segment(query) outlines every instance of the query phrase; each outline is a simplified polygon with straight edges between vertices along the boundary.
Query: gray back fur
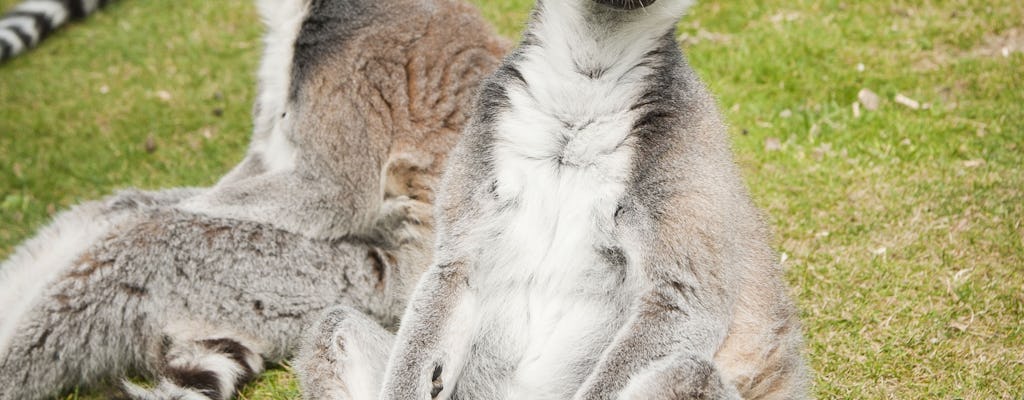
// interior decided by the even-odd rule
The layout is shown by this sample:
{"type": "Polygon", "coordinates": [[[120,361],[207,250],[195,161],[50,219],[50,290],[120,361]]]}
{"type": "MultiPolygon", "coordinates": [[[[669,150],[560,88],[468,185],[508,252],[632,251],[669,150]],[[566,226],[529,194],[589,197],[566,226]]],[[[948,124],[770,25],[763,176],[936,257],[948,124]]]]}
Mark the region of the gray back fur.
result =
{"type": "Polygon", "coordinates": [[[434,187],[447,151],[456,141],[478,81],[497,65],[506,47],[471,7],[453,0],[280,0],[260,0],[258,4],[269,26],[268,47],[261,70],[252,146],[244,160],[213,188],[148,192],[130,191],[74,207],[57,218],[0,266],[0,290],[18,292],[18,312],[0,303],[0,400],[44,398],[78,384],[92,384],[133,370],[162,380],[156,393],[134,392],[138,398],[171,398],[162,389],[165,382],[211,398],[230,398],[235,387],[260,369],[247,360],[233,381],[221,376],[222,386],[182,378],[189,376],[217,379],[216,371],[192,364],[187,371],[167,358],[183,337],[237,359],[252,352],[273,363],[291,356],[310,317],[329,306],[343,304],[362,311],[384,326],[395,327],[413,284],[429,261],[433,241],[431,207],[434,187]],[[297,30],[287,25],[297,17],[297,30]]]}

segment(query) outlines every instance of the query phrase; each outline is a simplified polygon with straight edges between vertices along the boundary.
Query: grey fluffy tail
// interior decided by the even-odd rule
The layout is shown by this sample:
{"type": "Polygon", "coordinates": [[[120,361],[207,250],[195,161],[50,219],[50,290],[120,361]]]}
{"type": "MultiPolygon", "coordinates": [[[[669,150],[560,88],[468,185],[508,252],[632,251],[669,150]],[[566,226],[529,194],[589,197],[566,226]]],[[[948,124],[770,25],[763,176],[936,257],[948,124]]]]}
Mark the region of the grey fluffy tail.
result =
{"type": "Polygon", "coordinates": [[[62,391],[85,382],[98,382],[111,375],[120,375],[138,363],[132,356],[142,350],[138,347],[119,338],[102,337],[88,333],[108,332],[116,336],[120,329],[104,321],[93,323],[76,320],[60,320],[63,316],[42,315],[50,310],[34,314],[33,321],[21,325],[6,352],[0,355],[0,400],[37,400],[57,395],[62,391]]]}
{"type": "Polygon", "coordinates": [[[0,63],[26,51],[36,46],[51,33],[69,22],[86,17],[107,4],[112,0],[24,0],[0,18],[0,63]]]}
{"type": "MultiPolygon", "coordinates": [[[[197,329],[164,333],[160,344],[152,346],[147,342],[160,337],[135,330],[132,326],[137,311],[127,307],[128,326],[122,325],[121,315],[111,315],[105,322],[102,317],[76,319],[53,316],[51,312],[39,312],[37,322],[22,325],[7,354],[0,354],[0,400],[37,400],[52,397],[78,384],[93,384],[120,376],[129,371],[152,373],[157,383],[153,388],[144,388],[124,381],[124,398],[135,400],[227,400],[233,398],[238,389],[263,372],[264,361],[254,341],[241,335],[210,335],[197,329]]],[[[91,307],[104,309],[109,314],[114,308],[108,303],[93,303],[91,307]]]]}

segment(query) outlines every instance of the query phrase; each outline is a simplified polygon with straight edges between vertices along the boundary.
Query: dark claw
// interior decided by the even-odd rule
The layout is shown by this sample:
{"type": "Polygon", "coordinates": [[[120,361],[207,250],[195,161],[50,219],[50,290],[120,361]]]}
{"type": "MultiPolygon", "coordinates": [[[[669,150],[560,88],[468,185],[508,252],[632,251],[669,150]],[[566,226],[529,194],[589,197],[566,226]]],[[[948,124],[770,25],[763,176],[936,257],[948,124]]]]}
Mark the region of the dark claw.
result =
{"type": "Polygon", "coordinates": [[[440,377],[442,372],[441,366],[437,366],[433,372],[431,378],[433,386],[431,393],[431,398],[436,398],[443,390],[443,385],[440,377]]]}

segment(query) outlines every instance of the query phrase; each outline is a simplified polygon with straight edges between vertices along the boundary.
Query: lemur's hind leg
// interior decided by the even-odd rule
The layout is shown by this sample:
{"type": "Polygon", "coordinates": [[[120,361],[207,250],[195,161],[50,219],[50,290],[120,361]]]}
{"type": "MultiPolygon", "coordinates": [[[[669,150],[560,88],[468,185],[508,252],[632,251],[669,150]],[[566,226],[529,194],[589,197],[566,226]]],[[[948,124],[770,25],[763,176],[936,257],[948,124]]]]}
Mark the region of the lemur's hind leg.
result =
{"type": "Polygon", "coordinates": [[[240,388],[263,371],[264,360],[260,355],[262,346],[255,340],[233,332],[204,329],[191,324],[182,324],[166,331],[157,350],[159,378],[157,386],[148,390],[125,381],[124,386],[126,397],[138,400],[170,400],[174,399],[219,400],[231,399],[240,388]]]}
{"type": "Polygon", "coordinates": [[[619,400],[665,400],[688,399],[698,400],[741,399],[740,395],[733,384],[724,380],[712,362],[695,358],[688,355],[670,356],[654,363],[641,373],[633,377],[618,397],[619,400]]]}
{"type": "Polygon", "coordinates": [[[307,331],[294,364],[305,399],[330,400],[373,400],[378,398],[383,377],[394,336],[360,311],[346,306],[340,306],[326,311],[322,318],[307,331]]]}

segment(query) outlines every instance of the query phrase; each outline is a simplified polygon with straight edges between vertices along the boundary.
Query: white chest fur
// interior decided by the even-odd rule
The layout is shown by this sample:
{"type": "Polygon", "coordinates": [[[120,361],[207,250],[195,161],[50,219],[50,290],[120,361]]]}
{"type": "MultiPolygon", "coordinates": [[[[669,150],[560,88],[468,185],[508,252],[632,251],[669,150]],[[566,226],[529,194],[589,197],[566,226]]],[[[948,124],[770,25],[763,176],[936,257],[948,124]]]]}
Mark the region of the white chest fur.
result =
{"type": "MultiPolygon", "coordinates": [[[[545,276],[555,281],[549,283],[561,289],[559,278],[572,279],[570,265],[586,264],[596,248],[610,244],[614,224],[613,217],[629,177],[634,140],[628,136],[633,120],[626,104],[617,109],[609,104],[582,104],[588,99],[598,99],[587,93],[578,93],[575,105],[565,108],[552,107],[548,104],[565,105],[562,101],[545,102],[523,88],[515,88],[509,92],[512,108],[499,121],[494,148],[495,188],[499,201],[512,204],[496,215],[500,237],[493,264],[510,274],[527,274],[532,280],[545,276]]],[[[555,98],[563,95],[547,93],[555,98]]]]}
{"type": "Polygon", "coordinates": [[[468,284],[477,293],[467,304],[477,319],[464,325],[478,326],[481,338],[476,342],[507,364],[491,367],[510,371],[505,382],[496,382],[499,398],[571,399],[625,321],[625,315],[641,286],[627,270],[631,264],[628,249],[622,249],[622,257],[606,257],[607,250],[619,248],[614,216],[629,187],[637,138],[630,134],[641,112],[632,108],[646,92],[651,66],[644,60],[673,23],[667,5],[655,6],[646,17],[624,22],[612,30],[594,26],[578,2],[542,2],[538,19],[530,27],[537,44],[521,46],[515,66],[526,83],[511,81],[505,86],[510,106],[499,111],[492,143],[494,186],[497,204],[480,225],[473,243],[482,247],[468,284]]]}
{"type": "Polygon", "coordinates": [[[641,88],[597,80],[575,73],[558,76],[540,57],[526,60],[520,71],[533,89],[514,86],[508,92],[512,107],[499,118],[493,152],[498,201],[510,204],[497,210],[486,229],[494,233],[471,285],[479,289],[482,332],[503,348],[497,351],[508,355],[514,373],[506,384],[507,398],[555,399],[571,397],[623,321],[619,310],[626,309],[631,292],[623,266],[606,261],[600,251],[615,247],[614,216],[630,178],[635,139],[629,135],[636,116],[630,109],[641,88]]]}

